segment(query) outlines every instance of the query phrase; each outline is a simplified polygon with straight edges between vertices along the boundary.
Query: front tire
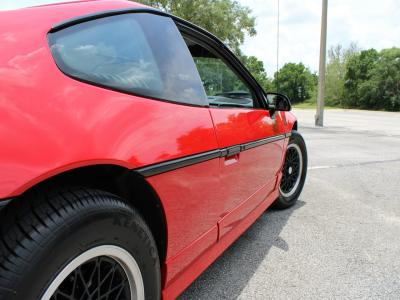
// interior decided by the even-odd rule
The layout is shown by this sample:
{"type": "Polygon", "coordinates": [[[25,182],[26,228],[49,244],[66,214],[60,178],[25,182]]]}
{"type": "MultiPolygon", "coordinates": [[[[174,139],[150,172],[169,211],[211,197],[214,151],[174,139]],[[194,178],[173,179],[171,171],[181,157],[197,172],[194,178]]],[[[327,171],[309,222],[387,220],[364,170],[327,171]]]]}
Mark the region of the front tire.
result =
{"type": "Polygon", "coordinates": [[[148,227],[134,208],[117,196],[101,191],[77,188],[26,196],[13,202],[1,212],[0,237],[0,299],[18,300],[89,299],[160,299],[160,265],[156,245],[148,227]]]}
{"type": "Polygon", "coordinates": [[[287,148],[285,155],[285,160],[282,172],[282,177],[279,189],[279,198],[275,201],[274,206],[279,209],[284,209],[293,206],[298,199],[302,191],[305,182],[307,171],[307,162],[308,162],[306,145],[302,136],[297,131],[293,130],[287,148]]]}

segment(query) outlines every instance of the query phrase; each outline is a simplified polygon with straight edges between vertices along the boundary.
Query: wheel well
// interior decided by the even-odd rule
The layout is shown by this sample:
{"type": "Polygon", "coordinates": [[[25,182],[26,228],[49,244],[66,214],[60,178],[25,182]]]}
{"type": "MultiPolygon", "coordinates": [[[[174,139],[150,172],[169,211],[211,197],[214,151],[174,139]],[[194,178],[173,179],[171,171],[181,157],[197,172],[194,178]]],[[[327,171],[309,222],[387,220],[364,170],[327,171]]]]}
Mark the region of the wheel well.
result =
{"type": "Polygon", "coordinates": [[[97,165],[79,168],[62,173],[40,183],[29,190],[36,189],[52,189],[62,186],[82,186],[106,191],[114,194],[126,200],[138,210],[150,228],[156,242],[160,259],[160,263],[164,262],[166,254],[167,236],[166,220],[161,202],[159,198],[149,183],[141,176],[135,172],[119,166],[111,165],[97,165]]]}

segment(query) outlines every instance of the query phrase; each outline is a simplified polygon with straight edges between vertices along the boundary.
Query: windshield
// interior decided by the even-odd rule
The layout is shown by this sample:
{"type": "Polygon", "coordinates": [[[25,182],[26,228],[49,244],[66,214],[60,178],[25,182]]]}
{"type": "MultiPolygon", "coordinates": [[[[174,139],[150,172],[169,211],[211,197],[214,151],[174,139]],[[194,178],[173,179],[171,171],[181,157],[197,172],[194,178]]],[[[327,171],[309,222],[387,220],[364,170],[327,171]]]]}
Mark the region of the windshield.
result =
{"type": "MultiPolygon", "coordinates": [[[[23,8],[28,7],[43,5],[55,3],[71,2],[71,0],[25,0],[18,1],[12,0],[1,0],[0,3],[0,11],[3,10],[11,10],[23,8]]],[[[73,1],[80,1],[78,0],[72,0],[73,1]]]]}

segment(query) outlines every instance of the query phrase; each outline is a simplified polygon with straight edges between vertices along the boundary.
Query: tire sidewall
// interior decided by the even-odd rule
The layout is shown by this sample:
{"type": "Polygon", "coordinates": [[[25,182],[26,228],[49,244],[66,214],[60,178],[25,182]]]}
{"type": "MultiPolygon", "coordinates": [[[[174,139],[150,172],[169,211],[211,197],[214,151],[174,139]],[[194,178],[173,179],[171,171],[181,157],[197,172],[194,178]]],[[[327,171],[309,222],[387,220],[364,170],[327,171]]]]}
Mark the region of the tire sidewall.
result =
{"type": "Polygon", "coordinates": [[[85,210],[64,215],[65,224],[54,227],[51,238],[46,239],[38,248],[21,283],[17,290],[19,294],[15,295],[15,299],[40,299],[48,287],[58,274],[68,263],[81,254],[95,247],[105,245],[112,245],[120,247],[128,251],[134,258],[140,269],[144,284],[146,299],[159,299],[160,287],[159,261],[154,240],[138,214],[123,202],[114,201],[100,207],[90,207],[85,210]]]}

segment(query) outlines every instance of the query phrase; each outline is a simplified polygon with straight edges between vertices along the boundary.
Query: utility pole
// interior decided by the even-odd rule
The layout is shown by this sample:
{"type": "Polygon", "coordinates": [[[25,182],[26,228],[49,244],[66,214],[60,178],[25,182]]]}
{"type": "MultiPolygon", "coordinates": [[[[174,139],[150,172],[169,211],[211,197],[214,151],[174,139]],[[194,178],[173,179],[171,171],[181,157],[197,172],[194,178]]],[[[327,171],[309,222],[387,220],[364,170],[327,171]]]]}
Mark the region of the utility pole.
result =
{"type": "Polygon", "coordinates": [[[319,74],[318,91],[317,108],[317,112],[315,116],[315,126],[323,126],[324,105],[325,99],[325,84],[326,62],[326,52],[327,30],[327,20],[328,0],[323,0],[322,9],[321,29],[320,52],[319,74]]]}
{"type": "Polygon", "coordinates": [[[279,93],[279,56],[280,30],[280,0],[278,0],[278,9],[277,28],[277,44],[276,63],[276,92],[279,93]]]}

